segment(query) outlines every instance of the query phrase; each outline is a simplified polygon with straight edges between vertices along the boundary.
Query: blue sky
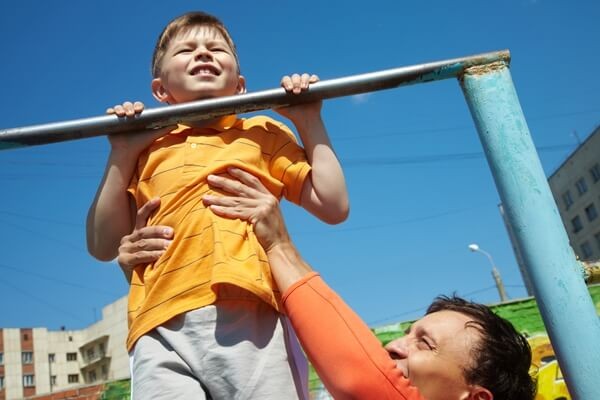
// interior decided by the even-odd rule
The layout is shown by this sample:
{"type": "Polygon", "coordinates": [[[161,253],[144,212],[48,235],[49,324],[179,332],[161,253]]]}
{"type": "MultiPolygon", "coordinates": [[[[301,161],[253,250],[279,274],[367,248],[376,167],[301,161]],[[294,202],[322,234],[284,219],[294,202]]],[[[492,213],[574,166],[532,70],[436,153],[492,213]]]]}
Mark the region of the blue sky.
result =
{"type": "MultiPolygon", "coordinates": [[[[550,174],[600,122],[600,80],[595,72],[600,64],[600,3],[591,0],[574,2],[536,0],[407,2],[375,0],[367,2],[329,1],[205,1],[133,2],[60,0],[49,2],[23,0],[0,2],[1,58],[0,129],[101,115],[107,107],[127,99],[140,99],[150,107],[159,106],[151,97],[149,63],[156,36],[169,20],[187,11],[200,9],[218,15],[229,28],[238,48],[242,71],[251,91],[275,88],[283,74],[308,71],[327,79],[508,48],[512,55],[511,72],[546,174],[550,174]]],[[[294,205],[283,206],[292,236],[304,256],[371,326],[418,317],[434,296],[454,292],[487,304],[498,300],[488,261],[482,254],[468,252],[467,245],[474,242],[493,255],[511,298],[520,298],[526,294],[498,208],[499,198],[458,83],[452,80],[326,101],[323,113],[332,141],[345,169],[351,200],[351,216],[343,225],[327,226],[294,205]]],[[[99,138],[0,152],[0,327],[82,328],[96,321],[105,305],[126,294],[127,286],[116,264],[96,262],[85,249],[85,216],[101,176],[108,151],[107,138],[99,138]]]]}

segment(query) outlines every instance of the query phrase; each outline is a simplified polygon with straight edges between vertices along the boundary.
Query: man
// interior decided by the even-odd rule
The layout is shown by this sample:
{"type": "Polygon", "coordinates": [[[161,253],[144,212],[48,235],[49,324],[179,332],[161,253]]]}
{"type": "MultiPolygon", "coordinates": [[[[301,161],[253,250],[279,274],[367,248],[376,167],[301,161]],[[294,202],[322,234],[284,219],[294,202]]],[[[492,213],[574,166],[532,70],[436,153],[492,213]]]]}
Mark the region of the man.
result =
{"type": "MultiPolygon", "coordinates": [[[[258,179],[239,169],[227,170],[237,181],[218,176],[209,176],[209,184],[231,195],[227,197],[205,196],[203,201],[214,213],[223,217],[248,220],[253,224],[255,233],[268,256],[274,278],[283,296],[283,306],[309,359],[329,392],[337,399],[355,399],[502,400],[532,400],[535,394],[535,385],[528,373],[531,361],[531,352],[527,342],[508,322],[497,316],[487,307],[457,298],[440,297],[434,301],[423,318],[413,324],[404,337],[392,341],[384,349],[370,330],[336,293],[332,291],[301,257],[289,237],[276,200],[264,187],[258,179]]],[[[146,218],[152,210],[140,208],[135,232],[123,239],[118,261],[125,270],[135,265],[141,258],[153,256],[152,252],[162,250],[167,243],[161,233],[166,227],[143,227],[146,218]]]]}

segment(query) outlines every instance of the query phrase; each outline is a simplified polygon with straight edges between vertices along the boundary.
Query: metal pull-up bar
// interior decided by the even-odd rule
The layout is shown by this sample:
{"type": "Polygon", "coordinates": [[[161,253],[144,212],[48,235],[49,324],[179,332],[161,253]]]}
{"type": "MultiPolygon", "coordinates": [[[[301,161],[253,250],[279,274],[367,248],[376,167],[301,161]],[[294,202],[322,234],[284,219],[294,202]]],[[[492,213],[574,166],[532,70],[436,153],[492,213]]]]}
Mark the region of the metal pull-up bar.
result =
{"type": "Polygon", "coordinates": [[[259,110],[309,101],[351,95],[412,84],[458,77],[479,135],[509,223],[532,285],[540,311],[571,395],[578,400],[600,399],[600,321],[582,276],[582,269],[574,255],[535,148],[508,69],[510,58],[508,51],[501,51],[318,82],[312,85],[308,91],[299,95],[288,95],[284,89],[279,89],[195,102],[148,110],[134,118],[119,118],[107,116],[4,130],[0,130],[0,149],[37,145],[121,132],[140,130],[172,125],[176,123],[259,110]]]}
{"type": "Polygon", "coordinates": [[[317,82],[311,85],[309,90],[298,95],[289,94],[282,88],[198,101],[145,110],[134,118],[119,118],[109,115],[31,126],[0,130],[0,150],[18,147],[46,144],[123,132],[128,132],[174,125],[179,123],[205,119],[226,115],[244,113],[316,100],[347,96],[419,83],[456,77],[469,67],[500,61],[509,61],[510,56],[508,50],[472,56],[386,70],[317,82]]]}

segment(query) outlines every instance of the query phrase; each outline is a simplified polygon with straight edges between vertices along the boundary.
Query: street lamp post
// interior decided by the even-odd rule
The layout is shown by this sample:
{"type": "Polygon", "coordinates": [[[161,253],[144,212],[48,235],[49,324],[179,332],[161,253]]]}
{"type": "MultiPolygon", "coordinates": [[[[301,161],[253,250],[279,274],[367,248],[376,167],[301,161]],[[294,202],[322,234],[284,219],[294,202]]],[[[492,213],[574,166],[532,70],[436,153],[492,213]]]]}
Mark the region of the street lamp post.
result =
{"type": "Polygon", "coordinates": [[[507,295],[499,272],[496,267],[492,257],[489,253],[483,250],[476,244],[471,244],[467,247],[473,252],[479,252],[485,255],[489,260],[491,264],[492,268],[492,275],[496,285],[501,301],[504,302],[508,300],[508,296],[507,295]]]}

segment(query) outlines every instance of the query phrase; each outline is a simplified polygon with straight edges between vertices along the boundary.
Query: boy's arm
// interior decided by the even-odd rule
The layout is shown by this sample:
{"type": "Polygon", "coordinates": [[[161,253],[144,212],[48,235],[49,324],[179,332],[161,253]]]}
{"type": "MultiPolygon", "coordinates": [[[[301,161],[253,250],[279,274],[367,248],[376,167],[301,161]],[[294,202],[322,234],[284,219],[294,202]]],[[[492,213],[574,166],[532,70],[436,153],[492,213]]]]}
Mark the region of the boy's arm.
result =
{"type": "Polygon", "coordinates": [[[131,155],[127,152],[113,149],[109,156],[103,177],[93,202],[88,212],[86,230],[88,250],[92,256],[102,261],[109,261],[117,257],[120,239],[132,231],[135,206],[133,200],[127,191],[128,186],[136,165],[137,155],[131,155]]]}
{"type": "MultiPolygon", "coordinates": [[[[293,122],[300,136],[309,162],[312,168],[311,173],[305,181],[302,191],[301,206],[325,222],[332,224],[343,222],[347,218],[349,211],[349,200],[342,168],[333,149],[321,116],[322,101],[310,103],[277,109],[276,111],[293,122]]],[[[314,75],[302,74],[283,77],[281,84],[288,92],[299,93],[304,90],[308,89],[309,84],[318,81],[318,77],[314,75]]]]}
{"type": "MultiPolygon", "coordinates": [[[[139,153],[157,138],[167,133],[172,127],[168,127],[146,132],[117,134],[109,136],[111,150],[103,177],[93,202],[88,212],[86,227],[87,244],[89,253],[99,260],[106,261],[114,259],[118,254],[118,248],[122,237],[130,233],[133,229],[136,212],[136,206],[127,189],[136,167],[139,153]]],[[[143,110],[143,104],[137,102],[134,104],[127,102],[122,105],[106,111],[110,114],[115,114],[120,117],[130,117],[143,110]]]]}

